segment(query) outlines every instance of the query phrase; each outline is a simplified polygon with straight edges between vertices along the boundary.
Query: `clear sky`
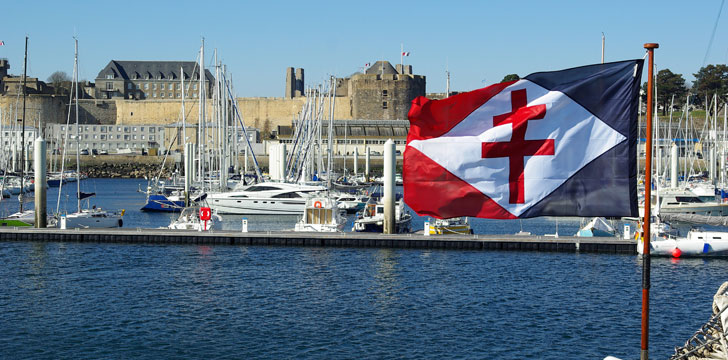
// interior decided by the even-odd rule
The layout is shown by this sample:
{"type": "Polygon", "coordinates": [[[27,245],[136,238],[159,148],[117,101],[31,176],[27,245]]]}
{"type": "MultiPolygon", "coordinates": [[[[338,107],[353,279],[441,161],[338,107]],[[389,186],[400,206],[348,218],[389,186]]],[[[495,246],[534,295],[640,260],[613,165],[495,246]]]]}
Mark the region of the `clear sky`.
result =
{"type": "Polygon", "coordinates": [[[401,43],[411,54],[404,62],[412,65],[415,73],[427,76],[427,92],[445,92],[445,66],[451,72],[451,90],[466,91],[499,82],[505,74],[516,73],[523,76],[533,72],[561,69],[600,62],[602,31],[606,37],[606,62],[643,57],[645,42],[659,42],[655,63],[659,69],[667,68],[691,81],[709,53],[705,64],[727,63],[728,58],[728,11],[722,12],[715,34],[715,40],[709,45],[722,0],[682,1],[426,1],[137,1],[9,1],[0,5],[3,20],[0,26],[0,58],[10,59],[12,74],[22,74],[24,36],[29,35],[28,74],[44,80],[57,69],[71,74],[73,69],[73,35],[79,38],[80,78],[93,81],[100,70],[111,60],[197,60],[201,37],[206,39],[206,64],[212,64],[213,49],[217,49],[221,60],[232,73],[237,96],[282,97],[284,88],[286,66],[305,68],[306,86],[319,84],[331,74],[344,77],[361,70],[363,64],[382,59],[399,64],[401,43]]]}

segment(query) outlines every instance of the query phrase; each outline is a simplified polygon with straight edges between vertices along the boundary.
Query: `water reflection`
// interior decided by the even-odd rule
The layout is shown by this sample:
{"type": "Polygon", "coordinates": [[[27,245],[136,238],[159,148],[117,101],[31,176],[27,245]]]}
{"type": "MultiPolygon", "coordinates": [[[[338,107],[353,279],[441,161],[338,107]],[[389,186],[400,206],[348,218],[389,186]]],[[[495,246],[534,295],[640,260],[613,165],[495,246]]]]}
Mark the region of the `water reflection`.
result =
{"type": "Polygon", "coordinates": [[[397,267],[399,264],[399,254],[396,250],[388,249],[380,249],[374,253],[374,287],[369,289],[373,292],[377,308],[384,310],[388,308],[398,300],[401,289],[400,281],[397,267]]]}

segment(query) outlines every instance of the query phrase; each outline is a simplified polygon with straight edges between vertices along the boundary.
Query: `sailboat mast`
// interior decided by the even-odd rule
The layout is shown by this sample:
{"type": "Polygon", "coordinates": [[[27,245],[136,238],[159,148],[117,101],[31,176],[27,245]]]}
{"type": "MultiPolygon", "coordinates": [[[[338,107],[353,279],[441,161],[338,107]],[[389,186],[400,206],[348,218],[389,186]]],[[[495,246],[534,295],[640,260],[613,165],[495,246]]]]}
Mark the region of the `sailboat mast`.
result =
{"type": "Polygon", "coordinates": [[[74,108],[75,106],[76,134],[76,161],[77,205],[77,209],[78,213],[81,213],[81,199],[80,184],[81,180],[80,171],[80,143],[79,128],[78,105],[78,42],[76,38],[75,40],[74,71],[74,77],[72,85],[74,87],[75,101],[74,108]]]}
{"type": "Polygon", "coordinates": [[[19,209],[22,214],[23,208],[24,202],[23,195],[25,191],[24,185],[24,181],[25,159],[25,122],[27,87],[26,89],[27,73],[27,58],[28,36],[26,36],[25,41],[24,69],[23,78],[23,106],[22,115],[21,138],[21,172],[20,181],[21,187],[20,192],[18,196],[19,202],[19,209]]]}

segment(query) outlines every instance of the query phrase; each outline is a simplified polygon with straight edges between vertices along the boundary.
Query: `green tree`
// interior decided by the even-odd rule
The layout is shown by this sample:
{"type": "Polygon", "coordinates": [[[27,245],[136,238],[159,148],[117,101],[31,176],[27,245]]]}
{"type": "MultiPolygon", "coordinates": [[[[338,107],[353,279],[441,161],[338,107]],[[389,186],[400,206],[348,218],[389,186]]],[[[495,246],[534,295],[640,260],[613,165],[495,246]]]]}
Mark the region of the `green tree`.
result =
{"type": "Polygon", "coordinates": [[[691,93],[696,94],[696,101],[702,104],[705,97],[711,98],[716,93],[721,101],[726,101],[728,90],[728,66],[723,64],[713,65],[712,64],[702,67],[697,73],[693,74],[695,78],[691,93]]]}
{"type": "Polygon", "coordinates": [[[678,104],[687,92],[687,88],[685,84],[685,80],[682,75],[673,73],[668,69],[658,71],[656,80],[657,84],[657,103],[662,106],[662,112],[663,116],[666,115],[668,109],[671,104],[673,95],[677,100],[678,104]]]}
{"type": "Polygon", "coordinates": [[[515,74],[509,74],[505,76],[501,82],[506,82],[519,80],[520,79],[519,75],[515,74]]]}

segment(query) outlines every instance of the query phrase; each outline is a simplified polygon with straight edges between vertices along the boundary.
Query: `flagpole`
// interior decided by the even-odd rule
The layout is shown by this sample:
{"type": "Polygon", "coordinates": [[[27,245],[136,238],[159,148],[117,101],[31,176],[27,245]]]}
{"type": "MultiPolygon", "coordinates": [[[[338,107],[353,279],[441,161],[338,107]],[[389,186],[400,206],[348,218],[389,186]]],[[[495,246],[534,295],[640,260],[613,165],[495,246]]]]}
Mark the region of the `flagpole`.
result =
{"type": "Polygon", "coordinates": [[[642,294],[641,348],[640,359],[645,360],[649,359],[648,352],[649,328],[649,299],[650,277],[650,213],[651,207],[650,202],[651,198],[652,144],[652,121],[653,91],[654,49],[659,48],[659,44],[655,43],[647,43],[643,45],[648,52],[649,56],[648,69],[648,77],[646,109],[646,148],[645,171],[645,198],[643,228],[643,253],[642,257],[643,263],[642,294]]]}

